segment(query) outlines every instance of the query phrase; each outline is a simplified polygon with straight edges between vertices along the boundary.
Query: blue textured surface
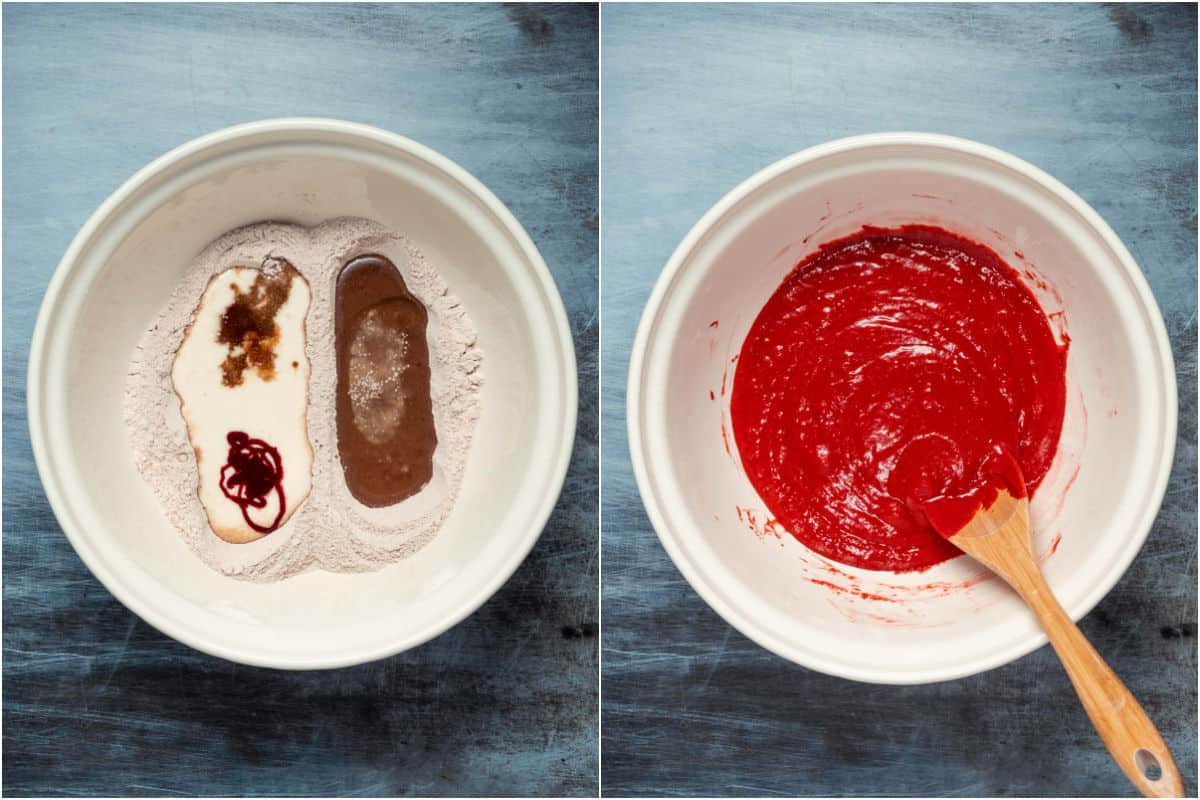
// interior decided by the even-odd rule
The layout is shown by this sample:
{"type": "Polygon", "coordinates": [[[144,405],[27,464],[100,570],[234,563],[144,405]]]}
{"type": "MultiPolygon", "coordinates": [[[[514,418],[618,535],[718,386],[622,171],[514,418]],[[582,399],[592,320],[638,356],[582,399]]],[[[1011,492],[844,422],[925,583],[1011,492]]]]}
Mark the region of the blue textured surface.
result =
{"type": "Polygon", "coordinates": [[[597,351],[597,10],[595,6],[129,6],[6,6],[4,10],[4,263],[3,790],[8,795],[208,795],[595,794],[597,777],[596,355],[597,351]],[[31,330],[49,275],[78,227],[106,196],[147,161],[199,134],[244,121],[290,115],[330,116],[372,124],[410,136],[459,162],[488,185],[525,225],[549,264],[568,309],[580,364],[580,427],[570,476],[551,522],[532,554],[497,595],[464,623],[415,651],[361,667],[322,673],[286,673],[240,666],[199,654],[164,637],[119,605],[77,559],[45,502],[30,453],[25,415],[25,374],[31,330]]]}
{"type": "Polygon", "coordinates": [[[799,149],[840,136],[886,130],[929,130],[964,136],[1004,148],[1048,170],[1089,201],[1125,240],[1149,278],[1172,337],[1181,390],[1176,464],[1164,507],[1136,564],[1081,626],[1134,691],[1171,745],[1190,793],[1196,792],[1196,6],[1000,5],[606,6],[602,9],[603,317],[603,792],[610,795],[1105,795],[1133,793],[1095,735],[1049,647],[982,676],[937,685],[901,688],[857,684],[804,670],[768,653],[727,626],[691,589],[664,553],[643,511],[629,467],[624,402],[629,349],[642,307],[665,261],[692,224],[724,193],[760,168],[799,149]]]}

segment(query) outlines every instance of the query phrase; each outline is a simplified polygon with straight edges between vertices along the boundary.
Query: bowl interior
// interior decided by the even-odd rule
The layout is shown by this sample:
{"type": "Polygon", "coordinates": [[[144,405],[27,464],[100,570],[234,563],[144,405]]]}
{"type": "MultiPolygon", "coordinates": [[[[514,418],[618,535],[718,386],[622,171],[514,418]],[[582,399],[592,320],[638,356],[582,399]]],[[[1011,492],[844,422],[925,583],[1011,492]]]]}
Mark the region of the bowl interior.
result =
{"type": "Polygon", "coordinates": [[[196,647],[238,660],[289,667],[330,666],[376,658],[426,640],[471,612],[503,582],[533,545],[560,488],[574,426],[573,356],[560,301],[535,249],[508,214],[478,194],[472,180],[427,151],[339,130],[267,130],[217,141],[157,172],[115,208],[84,242],[57,296],[43,310],[43,357],[31,372],[32,391],[40,400],[31,424],[44,440],[43,477],[61,520],[84,559],[118,597],[153,624],[196,647]],[[185,547],[133,466],[122,421],[125,372],[134,344],[164,304],[190,260],[210,241],[232,228],[267,220],[313,225],[336,216],[364,216],[409,235],[439,270],[471,314],[484,356],[481,409],[458,502],[437,538],[412,557],[373,573],[341,574],[314,572],[272,584],[245,583],[213,572],[185,547]]]}
{"type": "Polygon", "coordinates": [[[1025,276],[1058,331],[1070,335],[1067,413],[1058,457],[1034,501],[1035,547],[1050,581],[1067,611],[1081,616],[1114,584],[1142,543],[1161,499],[1173,433],[1170,366],[1156,335],[1157,310],[1135,286],[1117,251],[1079,212],[1039,181],[986,157],[943,146],[885,144],[832,153],[781,170],[719,215],[685,254],[664,293],[643,322],[645,353],[631,380],[641,385],[632,408],[635,458],[644,460],[643,490],[665,546],[699,592],[734,625],[763,645],[802,664],[855,679],[899,683],[939,680],[977,672],[1017,657],[1044,641],[1032,618],[1007,588],[964,556],[921,573],[899,574],[866,571],[835,564],[812,553],[775,524],[741,468],[729,421],[729,402],[740,345],[762,305],[796,263],[822,243],[853,233],[864,225],[935,224],[985,243],[1025,276]]]}

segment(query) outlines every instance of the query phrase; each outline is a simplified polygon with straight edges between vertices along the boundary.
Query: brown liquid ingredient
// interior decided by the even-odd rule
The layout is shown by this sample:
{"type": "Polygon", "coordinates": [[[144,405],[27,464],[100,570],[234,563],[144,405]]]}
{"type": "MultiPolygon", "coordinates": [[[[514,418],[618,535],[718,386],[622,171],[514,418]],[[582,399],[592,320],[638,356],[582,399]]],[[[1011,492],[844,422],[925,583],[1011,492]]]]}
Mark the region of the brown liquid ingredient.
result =
{"type": "Polygon", "coordinates": [[[337,355],[336,415],[339,454],[348,488],[357,501],[374,508],[395,504],[418,492],[431,479],[437,438],[432,411],[428,346],[426,337],[427,311],[408,290],[400,273],[390,261],[381,255],[362,255],[347,263],[337,278],[335,302],[335,343],[337,355]]]}
{"type": "Polygon", "coordinates": [[[249,290],[243,293],[235,283],[230,284],[236,297],[222,314],[216,342],[227,346],[227,355],[221,365],[223,385],[232,388],[243,384],[245,370],[254,369],[262,381],[271,381],[275,374],[275,348],[279,340],[279,330],[274,320],[278,311],[287,302],[293,277],[298,274],[288,261],[276,258],[268,258],[254,280],[249,290]]]}

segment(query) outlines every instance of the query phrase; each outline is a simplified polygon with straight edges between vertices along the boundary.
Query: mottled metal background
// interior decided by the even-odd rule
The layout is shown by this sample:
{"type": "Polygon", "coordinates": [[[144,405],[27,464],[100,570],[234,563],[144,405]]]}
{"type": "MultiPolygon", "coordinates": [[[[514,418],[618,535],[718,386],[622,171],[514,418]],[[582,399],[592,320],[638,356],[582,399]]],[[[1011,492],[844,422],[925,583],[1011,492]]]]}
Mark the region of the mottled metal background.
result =
{"type": "Polygon", "coordinates": [[[511,794],[595,795],[597,785],[597,143],[597,10],[595,6],[406,5],[8,6],[3,10],[4,254],[3,790],[8,795],[276,795],[511,794]],[[331,116],[381,126],[432,146],[472,171],[510,207],[538,244],[563,294],[576,342],[581,404],[575,454],[562,498],[539,544],[503,590],[464,623],[412,652],[361,667],[327,672],[290,673],[239,666],[192,651],[148,627],[113,599],[75,556],[46,503],[30,454],[25,411],[25,374],[31,331],[44,288],[72,236],[94,208],[138,167],[192,137],[238,122],[287,115],[331,116]]]}
{"type": "Polygon", "coordinates": [[[1148,277],[1166,319],[1178,368],[1180,411],[1176,464],[1163,509],[1144,549],[1124,578],[1081,626],[1143,703],[1173,749],[1191,794],[1196,784],[1196,492],[1196,6],[994,5],[606,6],[602,9],[603,274],[603,789],[609,795],[1131,795],[1134,789],[1110,761],[1049,647],[981,676],[936,685],[900,688],[853,683],[792,666],[733,631],[693,591],[665,555],[645,516],[630,470],[623,420],[628,354],[641,309],[665,261],[692,224],[724,193],[760,168],[799,149],[837,137],[884,130],[926,130],[965,136],[1007,149],[1054,174],[1092,204],[1126,242],[1148,277]]]}

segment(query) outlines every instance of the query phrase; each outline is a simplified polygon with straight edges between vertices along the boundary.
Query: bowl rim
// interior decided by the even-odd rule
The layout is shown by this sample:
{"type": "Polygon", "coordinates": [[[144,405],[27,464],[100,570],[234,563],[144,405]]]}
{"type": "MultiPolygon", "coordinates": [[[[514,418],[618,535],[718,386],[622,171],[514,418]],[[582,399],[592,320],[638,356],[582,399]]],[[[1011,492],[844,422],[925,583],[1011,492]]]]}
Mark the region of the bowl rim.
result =
{"type": "Polygon", "coordinates": [[[75,235],[55,269],[43,297],[31,340],[26,381],[27,421],[34,458],[45,495],[64,534],[88,569],[119,602],[164,634],[202,652],[239,663],[290,670],[325,669],[356,665],[401,653],[429,641],[462,621],[490,599],[521,565],[544,530],[561,494],[573,451],[578,412],[577,364],[573,338],[563,302],[554,280],[536,245],[512,212],[481,181],[451,159],[425,145],[385,129],[349,121],[319,117],[281,117],[233,125],[196,137],[164,153],[137,171],[99,205],[75,235]],[[117,209],[151,182],[169,172],[181,162],[208,149],[268,134],[303,135],[330,134],[386,146],[433,168],[483,205],[513,242],[531,268],[531,277],[546,299],[548,315],[561,355],[559,438],[553,456],[550,481],[543,486],[524,533],[486,580],[444,618],[404,637],[336,656],[267,656],[212,641],[176,625],[171,618],[139,600],[116,571],[108,569],[72,511],[72,501],[60,481],[46,436],[42,389],[47,369],[47,343],[52,333],[51,321],[62,301],[63,291],[82,254],[117,209]]]}
{"type": "Polygon", "coordinates": [[[723,196],[691,228],[673,252],[654,285],[639,322],[631,353],[627,384],[626,419],[630,456],[638,489],[657,537],[677,568],[700,597],[729,624],[762,647],[801,666],[835,676],[862,682],[901,685],[932,683],[971,676],[1010,663],[1049,642],[1040,628],[1023,640],[990,655],[942,667],[900,672],[857,668],[790,647],[768,629],[724,600],[690,559],[683,544],[692,531],[674,531],[658,497],[655,480],[648,467],[647,444],[643,436],[643,390],[646,355],[663,306],[677,278],[696,247],[747,197],[786,173],[816,160],[853,151],[900,145],[955,152],[994,162],[1040,185],[1076,212],[1115,254],[1133,289],[1133,299],[1144,307],[1163,380],[1163,442],[1155,468],[1156,474],[1141,520],[1115,567],[1067,612],[1074,621],[1089,613],[1124,575],[1147,539],[1162,503],[1170,476],[1175,452],[1178,420],[1177,382],[1172,352],[1161,311],[1140,268],[1120,238],[1095,210],[1067,186],[1039,168],[1003,150],[968,139],[943,134],[912,131],[894,131],[851,136],[828,141],[791,154],[754,173],[723,196]]]}

